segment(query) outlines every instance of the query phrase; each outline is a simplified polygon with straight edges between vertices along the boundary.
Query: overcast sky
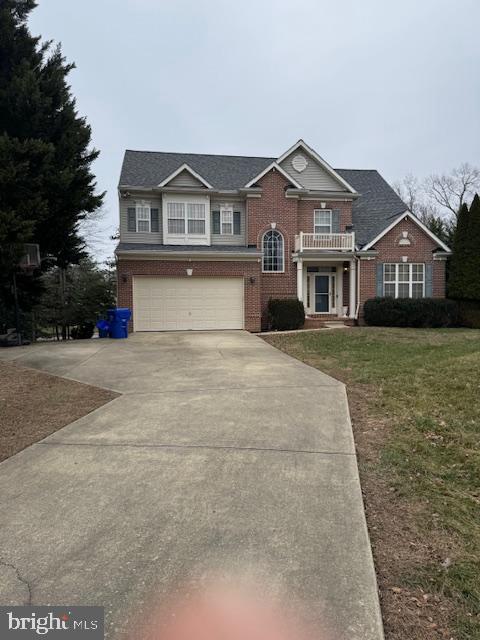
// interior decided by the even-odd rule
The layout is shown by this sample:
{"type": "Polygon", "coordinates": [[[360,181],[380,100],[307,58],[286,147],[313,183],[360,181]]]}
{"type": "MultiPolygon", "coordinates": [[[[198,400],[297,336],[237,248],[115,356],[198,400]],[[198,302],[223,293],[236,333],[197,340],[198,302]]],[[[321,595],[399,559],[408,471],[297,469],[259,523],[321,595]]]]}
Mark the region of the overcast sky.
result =
{"type": "Polygon", "coordinates": [[[93,129],[93,143],[102,152],[94,167],[100,190],[106,190],[105,217],[97,232],[104,241],[95,245],[98,259],[112,254],[115,243],[108,240],[118,225],[117,185],[124,149],[278,156],[301,137],[336,168],[377,168],[389,182],[410,173],[420,176],[447,170],[465,161],[480,165],[480,0],[328,0],[240,0],[235,2],[210,0],[40,0],[29,21],[32,33],[61,42],[65,57],[78,65],[69,78],[81,114],[86,116],[93,129]]]}

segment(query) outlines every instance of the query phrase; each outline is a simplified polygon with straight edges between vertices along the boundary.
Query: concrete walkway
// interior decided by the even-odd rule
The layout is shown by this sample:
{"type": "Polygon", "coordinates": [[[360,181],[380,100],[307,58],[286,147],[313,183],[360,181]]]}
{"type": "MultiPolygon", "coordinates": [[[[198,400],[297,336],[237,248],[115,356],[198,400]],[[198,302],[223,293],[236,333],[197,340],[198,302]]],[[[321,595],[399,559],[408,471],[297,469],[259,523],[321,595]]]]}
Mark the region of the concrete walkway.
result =
{"type": "Polygon", "coordinates": [[[338,639],[381,640],[382,632],[374,572],[366,526],[344,385],[274,349],[259,338],[243,332],[189,333],[137,334],[125,341],[95,340],[0,350],[0,358],[16,360],[20,364],[121,392],[119,398],[0,464],[0,604],[93,604],[105,606],[107,637],[120,637],[131,616],[152,599],[161,600],[183,579],[199,580],[210,571],[232,575],[253,572],[269,593],[283,592],[316,623],[328,623],[338,639]]]}

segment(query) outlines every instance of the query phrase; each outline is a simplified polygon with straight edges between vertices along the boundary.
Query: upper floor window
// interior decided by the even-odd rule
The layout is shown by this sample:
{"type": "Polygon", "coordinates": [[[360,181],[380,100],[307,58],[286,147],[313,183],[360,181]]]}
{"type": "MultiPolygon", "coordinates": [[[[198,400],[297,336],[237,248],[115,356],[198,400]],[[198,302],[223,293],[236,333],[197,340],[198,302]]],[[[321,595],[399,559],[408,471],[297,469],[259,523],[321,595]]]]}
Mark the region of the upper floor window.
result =
{"type": "Polygon", "coordinates": [[[169,202],[167,207],[168,223],[168,233],[175,234],[185,234],[185,204],[176,202],[169,202]]]}
{"type": "Polygon", "coordinates": [[[206,211],[205,204],[201,203],[187,203],[187,214],[188,234],[198,234],[205,235],[205,219],[206,211]]]}
{"type": "Polygon", "coordinates": [[[273,228],[264,234],[262,243],[263,253],[263,272],[284,272],[284,239],[282,234],[273,228]]]}
{"type": "Polygon", "coordinates": [[[332,211],[329,209],[315,209],[314,212],[314,233],[319,234],[328,234],[332,233],[332,211]]]}
{"type": "Polygon", "coordinates": [[[421,298],[425,296],[425,264],[399,263],[388,263],[384,265],[384,296],[398,298],[421,298]]]}
{"type": "Polygon", "coordinates": [[[220,229],[222,235],[233,235],[233,209],[225,208],[220,209],[220,219],[221,217],[220,224],[221,224],[220,229]]]}
{"type": "Polygon", "coordinates": [[[241,212],[234,209],[234,205],[228,204],[223,204],[217,209],[212,210],[211,221],[212,235],[220,235],[224,236],[241,235],[242,233],[241,212]]]}
{"type": "Polygon", "coordinates": [[[205,235],[205,222],[206,208],[204,203],[167,202],[167,226],[169,234],[176,234],[183,235],[187,233],[193,235],[197,234],[201,235],[205,235]]]}
{"type": "Polygon", "coordinates": [[[149,203],[143,201],[136,204],[136,232],[151,232],[151,216],[150,203],[149,203]]]}

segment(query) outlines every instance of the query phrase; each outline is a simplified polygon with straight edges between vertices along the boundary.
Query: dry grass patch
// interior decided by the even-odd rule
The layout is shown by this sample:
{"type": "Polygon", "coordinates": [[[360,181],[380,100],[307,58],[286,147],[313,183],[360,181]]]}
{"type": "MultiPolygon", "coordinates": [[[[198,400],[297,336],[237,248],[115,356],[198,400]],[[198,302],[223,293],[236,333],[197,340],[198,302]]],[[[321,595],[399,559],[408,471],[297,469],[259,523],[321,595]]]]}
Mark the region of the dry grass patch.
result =
{"type": "Polygon", "coordinates": [[[21,367],[15,363],[0,362],[0,461],[7,458],[108,402],[119,395],[113,392],[51,375],[46,373],[21,367]]]}

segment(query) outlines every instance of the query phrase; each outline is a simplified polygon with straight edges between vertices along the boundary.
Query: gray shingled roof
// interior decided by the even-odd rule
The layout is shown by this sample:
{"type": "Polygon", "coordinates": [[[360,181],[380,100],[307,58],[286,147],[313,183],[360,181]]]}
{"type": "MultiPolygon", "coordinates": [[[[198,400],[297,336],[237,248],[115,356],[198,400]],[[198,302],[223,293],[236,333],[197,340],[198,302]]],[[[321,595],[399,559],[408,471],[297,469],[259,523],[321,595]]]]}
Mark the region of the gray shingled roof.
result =
{"type": "MultiPolygon", "coordinates": [[[[155,152],[126,150],[119,183],[120,186],[155,187],[184,163],[188,164],[191,168],[203,177],[215,188],[221,190],[235,190],[241,188],[277,158],[155,152]]],[[[391,223],[393,219],[405,211],[407,207],[395,192],[376,170],[335,169],[361,196],[353,202],[353,221],[357,244],[361,246],[365,245],[391,223]]]]}
{"type": "Polygon", "coordinates": [[[272,158],[195,154],[136,151],[127,150],[125,154],[119,184],[131,186],[152,187],[157,186],[184,163],[188,164],[189,166],[215,188],[221,190],[233,190],[244,187],[249,181],[276,159],[272,158]]]}
{"type": "Polygon", "coordinates": [[[356,242],[359,246],[363,246],[372,240],[396,218],[408,208],[397,194],[376,170],[335,169],[361,196],[353,202],[352,213],[356,242]]]}

